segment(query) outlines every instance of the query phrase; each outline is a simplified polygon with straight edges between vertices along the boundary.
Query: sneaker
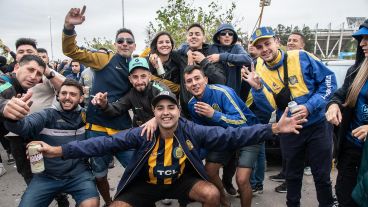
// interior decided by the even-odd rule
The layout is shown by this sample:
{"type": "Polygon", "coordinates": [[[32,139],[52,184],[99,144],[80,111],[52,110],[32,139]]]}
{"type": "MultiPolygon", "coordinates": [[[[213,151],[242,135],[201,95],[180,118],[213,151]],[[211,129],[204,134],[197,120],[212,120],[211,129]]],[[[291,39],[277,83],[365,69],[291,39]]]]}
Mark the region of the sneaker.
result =
{"type": "Polygon", "coordinates": [[[224,188],[228,194],[232,196],[236,196],[237,195],[237,191],[232,184],[228,185],[224,185],[224,188]]]}
{"type": "Polygon", "coordinates": [[[11,165],[15,163],[15,160],[13,156],[11,155],[13,154],[7,154],[8,158],[7,163],[9,165],[11,165]]]}
{"type": "Polygon", "coordinates": [[[287,193],[287,187],[286,182],[283,182],[283,183],[275,188],[275,191],[279,193],[287,193]]]}
{"type": "Polygon", "coordinates": [[[269,178],[273,181],[278,182],[285,182],[285,176],[283,176],[280,172],[279,174],[270,176],[269,178]]]}
{"type": "Polygon", "coordinates": [[[59,194],[55,197],[56,202],[57,200],[58,207],[69,207],[69,203],[67,194],[63,193],[59,194]]]}
{"type": "Polygon", "coordinates": [[[0,163],[0,177],[4,175],[6,173],[6,169],[4,167],[2,163],[0,163]]]}
{"type": "Polygon", "coordinates": [[[308,167],[305,167],[304,170],[304,175],[308,176],[312,175],[311,169],[308,165],[308,167]]]}
{"type": "Polygon", "coordinates": [[[257,184],[256,186],[252,187],[252,190],[253,194],[263,194],[263,185],[261,184],[257,184]]]}
{"type": "Polygon", "coordinates": [[[172,200],[170,199],[165,199],[161,200],[161,203],[165,205],[171,205],[172,204],[172,200]]]}

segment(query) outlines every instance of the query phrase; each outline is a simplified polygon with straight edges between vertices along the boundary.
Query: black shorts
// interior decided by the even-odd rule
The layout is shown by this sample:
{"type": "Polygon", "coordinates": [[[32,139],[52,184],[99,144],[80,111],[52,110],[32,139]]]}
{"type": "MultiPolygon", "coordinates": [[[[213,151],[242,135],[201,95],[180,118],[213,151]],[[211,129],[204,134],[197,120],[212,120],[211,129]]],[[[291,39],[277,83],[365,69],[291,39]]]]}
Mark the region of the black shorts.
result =
{"type": "Polygon", "coordinates": [[[115,200],[125,202],[129,204],[134,207],[148,207],[155,206],[155,202],[164,199],[177,199],[183,202],[188,203],[190,202],[189,193],[192,188],[198,181],[203,180],[198,177],[193,175],[183,175],[174,183],[170,185],[158,184],[150,184],[144,181],[137,181],[132,183],[115,198],[115,200]]]}

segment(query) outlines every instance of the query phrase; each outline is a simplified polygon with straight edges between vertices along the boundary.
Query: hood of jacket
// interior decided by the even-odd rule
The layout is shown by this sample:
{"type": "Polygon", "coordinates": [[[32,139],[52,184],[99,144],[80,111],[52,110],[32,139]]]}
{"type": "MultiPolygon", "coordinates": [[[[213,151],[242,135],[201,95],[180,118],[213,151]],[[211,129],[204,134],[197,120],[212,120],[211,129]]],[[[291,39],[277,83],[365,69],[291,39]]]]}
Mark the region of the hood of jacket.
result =
{"type": "Polygon", "coordinates": [[[237,42],[238,38],[238,36],[234,28],[231,24],[225,23],[223,24],[221,24],[218,28],[216,32],[213,37],[213,42],[219,44],[220,44],[219,39],[218,41],[218,37],[221,31],[225,30],[229,30],[233,32],[234,33],[233,40],[232,44],[235,44],[237,42]]]}

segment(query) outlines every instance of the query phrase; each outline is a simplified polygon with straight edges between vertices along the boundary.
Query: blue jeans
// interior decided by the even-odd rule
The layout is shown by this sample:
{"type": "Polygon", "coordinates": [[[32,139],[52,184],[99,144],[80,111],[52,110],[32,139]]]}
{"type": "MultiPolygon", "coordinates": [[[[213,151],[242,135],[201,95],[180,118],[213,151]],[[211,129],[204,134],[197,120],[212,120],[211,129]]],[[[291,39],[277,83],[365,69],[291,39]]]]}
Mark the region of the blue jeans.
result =
{"type": "Polygon", "coordinates": [[[28,186],[25,192],[22,197],[19,207],[48,207],[57,194],[63,192],[71,195],[76,202],[77,206],[85,200],[92,198],[96,198],[99,199],[99,195],[96,187],[94,177],[90,171],[85,171],[82,173],[77,175],[70,178],[59,179],[51,177],[41,174],[35,174],[31,182],[28,186]]]}
{"type": "MultiPolygon", "coordinates": [[[[93,157],[90,159],[92,170],[97,179],[98,178],[104,177],[107,175],[108,171],[108,166],[111,161],[112,161],[113,157],[111,154],[106,154],[106,155],[98,157],[93,157]]],[[[124,168],[128,165],[135,151],[136,150],[124,150],[126,151],[121,151],[117,153],[115,153],[115,156],[124,168]]],[[[101,132],[86,130],[86,134],[87,138],[90,138],[100,136],[108,136],[106,132],[101,132]]]]}
{"type": "Polygon", "coordinates": [[[263,185],[265,169],[265,143],[264,143],[260,145],[260,147],[257,160],[254,166],[250,180],[251,185],[253,188],[257,185],[263,185]]]}

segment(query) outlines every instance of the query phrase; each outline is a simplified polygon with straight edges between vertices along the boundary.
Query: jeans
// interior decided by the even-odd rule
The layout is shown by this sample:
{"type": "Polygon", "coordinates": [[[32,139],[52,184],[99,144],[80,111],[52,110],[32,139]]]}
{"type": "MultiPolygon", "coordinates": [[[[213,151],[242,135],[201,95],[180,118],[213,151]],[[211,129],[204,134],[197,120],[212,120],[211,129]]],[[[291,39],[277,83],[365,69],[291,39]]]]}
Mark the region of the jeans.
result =
{"type": "Polygon", "coordinates": [[[254,166],[250,180],[251,186],[254,187],[257,185],[261,185],[263,186],[264,177],[265,169],[265,143],[264,143],[262,144],[261,144],[257,160],[254,166]]]}
{"type": "MultiPolygon", "coordinates": [[[[111,161],[112,161],[113,157],[111,154],[107,154],[99,157],[93,157],[89,160],[91,160],[91,164],[92,170],[94,174],[97,178],[105,177],[107,175],[108,171],[108,166],[111,161]]],[[[122,151],[115,153],[115,156],[122,165],[124,167],[126,167],[131,159],[135,151],[136,150],[124,150],[126,151],[122,151]]],[[[86,130],[87,138],[95,137],[100,136],[108,136],[107,133],[94,131],[86,130]]]]}
{"type": "Polygon", "coordinates": [[[35,174],[31,182],[22,197],[19,207],[48,207],[56,195],[62,192],[72,195],[73,199],[77,202],[76,203],[78,207],[84,200],[91,198],[95,198],[99,199],[99,195],[96,187],[94,177],[90,171],[86,171],[82,173],[69,178],[60,179],[52,177],[42,174],[35,174]]]}

